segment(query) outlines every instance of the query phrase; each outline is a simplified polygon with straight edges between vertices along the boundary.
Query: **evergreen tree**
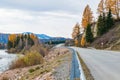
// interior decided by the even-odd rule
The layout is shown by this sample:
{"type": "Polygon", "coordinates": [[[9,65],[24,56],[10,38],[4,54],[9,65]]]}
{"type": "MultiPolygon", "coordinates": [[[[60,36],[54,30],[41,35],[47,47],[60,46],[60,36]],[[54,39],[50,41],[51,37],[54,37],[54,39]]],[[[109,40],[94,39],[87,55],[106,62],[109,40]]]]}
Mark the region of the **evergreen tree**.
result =
{"type": "Polygon", "coordinates": [[[27,34],[26,35],[25,33],[24,38],[27,39],[27,34]]]}
{"type": "Polygon", "coordinates": [[[33,44],[34,46],[34,41],[33,40],[28,33],[28,44],[32,46],[33,44]]]}
{"type": "Polygon", "coordinates": [[[105,13],[102,14],[104,15],[100,15],[98,19],[97,26],[97,35],[100,36],[107,32],[108,30],[107,23],[108,25],[107,19],[105,15],[105,13]]]}
{"type": "Polygon", "coordinates": [[[100,36],[101,36],[102,32],[103,22],[102,15],[100,15],[98,19],[97,26],[97,35],[100,36]]]}
{"type": "Polygon", "coordinates": [[[91,25],[89,23],[86,29],[86,37],[85,35],[86,39],[86,42],[90,43],[93,42],[93,35],[91,29],[91,25]]]}
{"type": "Polygon", "coordinates": [[[109,13],[107,15],[106,26],[107,24],[107,29],[109,29],[114,25],[114,21],[112,16],[111,9],[109,9],[109,13]]]}
{"type": "Polygon", "coordinates": [[[103,18],[102,21],[103,19],[102,24],[103,24],[102,29],[101,35],[102,35],[107,32],[108,28],[107,30],[107,26],[106,21],[107,23],[106,19],[107,20],[104,12],[103,14],[103,18]]]}
{"type": "Polygon", "coordinates": [[[13,47],[13,43],[9,40],[8,39],[7,48],[10,49],[13,47]]]}
{"type": "Polygon", "coordinates": [[[18,37],[17,35],[15,42],[15,47],[18,46],[20,39],[19,35],[18,37]]]}

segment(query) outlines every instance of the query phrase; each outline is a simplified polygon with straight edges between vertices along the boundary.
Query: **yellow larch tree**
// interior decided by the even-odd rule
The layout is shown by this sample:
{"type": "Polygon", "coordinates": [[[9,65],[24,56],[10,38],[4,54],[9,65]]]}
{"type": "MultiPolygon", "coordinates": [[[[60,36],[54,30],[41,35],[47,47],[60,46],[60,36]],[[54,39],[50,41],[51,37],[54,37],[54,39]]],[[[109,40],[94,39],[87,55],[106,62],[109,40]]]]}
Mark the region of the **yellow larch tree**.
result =
{"type": "Polygon", "coordinates": [[[74,39],[76,47],[77,46],[79,46],[79,39],[78,38],[80,34],[80,25],[78,23],[74,26],[72,36],[73,40],[74,39]]]}
{"type": "Polygon", "coordinates": [[[87,25],[92,23],[93,22],[93,18],[91,8],[90,9],[89,5],[87,5],[84,10],[82,20],[82,27],[85,28],[87,27],[87,25]]]}
{"type": "Polygon", "coordinates": [[[16,35],[17,34],[10,34],[8,38],[8,40],[12,42],[14,47],[15,44],[16,36],[16,35]]]}
{"type": "Polygon", "coordinates": [[[98,6],[97,12],[100,14],[102,14],[106,11],[105,10],[104,0],[101,0],[98,6]]]}
{"type": "Polygon", "coordinates": [[[82,36],[81,41],[81,46],[84,47],[86,42],[85,43],[85,38],[86,37],[82,36]]]}
{"type": "Polygon", "coordinates": [[[73,29],[72,38],[75,39],[80,33],[80,27],[78,26],[81,26],[77,23],[74,27],[73,29]]]}
{"type": "Polygon", "coordinates": [[[110,8],[113,15],[114,14],[118,20],[119,18],[120,20],[120,0],[107,0],[105,1],[106,9],[107,13],[109,10],[110,8]]]}
{"type": "Polygon", "coordinates": [[[34,41],[37,37],[33,34],[30,34],[30,39],[31,37],[34,41]]]}

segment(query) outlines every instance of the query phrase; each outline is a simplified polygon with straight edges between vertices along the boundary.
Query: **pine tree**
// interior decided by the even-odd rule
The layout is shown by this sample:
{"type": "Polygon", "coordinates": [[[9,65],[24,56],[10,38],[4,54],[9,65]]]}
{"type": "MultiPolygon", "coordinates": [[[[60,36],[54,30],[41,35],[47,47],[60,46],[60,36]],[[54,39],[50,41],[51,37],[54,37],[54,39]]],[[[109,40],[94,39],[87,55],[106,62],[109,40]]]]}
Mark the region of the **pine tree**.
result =
{"type": "Polygon", "coordinates": [[[103,21],[101,14],[98,19],[97,26],[97,35],[100,36],[101,36],[102,33],[103,21]]]}
{"type": "Polygon", "coordinates": [[[32,45],[30,46],[34,45],[34,41],[33,40],[28,33],[28,45],[32,45]]]}
{"type": "Polygon", "coordinates": [[[111,9],[110,9],[108,14],[107,17],[106,23],[107,27],[107,29],[109,29],[114,25],[114,21],[112,16],[111,9]]]}
{"type": "Polygon", "coordinates": [[[107,21],[107,19],[105,15],[105,13],[102,14],[104,15],[100,15],[98,19],[97,26],[97,35],[100,36],[107,32],[108,30],[107,24],[109,24],[107,21]]]}
{"type": "Polygon", "coordinates": [[[19,40],[20,42],[20,37],[18,36],[17,35],[15,42],[15,47],[18,46],[19,40]]]}
{"type": "Polygon", "coordinates": [[[7,47],[7,49],[11,49],[13,47],[13,43],[12,42],[8,40],[7,47]]]}
{"type": "Polygon", "coordinates": [[[104,12],[103,14],[103,18],[102,21],[103,19],[102,23],[103,25],[101,34],[103,35],[103,34],[107,32],[108,28],[107,30],[107,23],[106,19],[107,20],[104,12]]]}
{"type": "Polygon", "coordinates": [[[93,42],[93,38],[94,40],[93,35],[91,29],[91,25],[89,23],[86,29],[86,37],[85,35],[86,39],[86,42],[90,43],[93,42]]]}

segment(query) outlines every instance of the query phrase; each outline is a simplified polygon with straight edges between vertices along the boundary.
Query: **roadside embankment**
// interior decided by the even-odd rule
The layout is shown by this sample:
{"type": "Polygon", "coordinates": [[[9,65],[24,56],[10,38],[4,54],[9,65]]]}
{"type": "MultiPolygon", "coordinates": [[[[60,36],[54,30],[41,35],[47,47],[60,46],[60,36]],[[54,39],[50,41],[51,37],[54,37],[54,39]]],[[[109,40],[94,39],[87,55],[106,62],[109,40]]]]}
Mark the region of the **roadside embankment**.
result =
{"type": "Polygon", "coordinates": [[[5,71],[4,73],[0,74],[0,80],[10,80],[8,79],[13,80],[69,80],[70,78],[71,61],[71,56],[72,58],[71,51],[70,53],[69,49],[65,48],[54,48],[56,49],[52,49],[48,54],[45,58],[44,56],[45,62],[42,64],[40,64],[32,66],[21,68],[19,68],[11,70],[5,71]]]}

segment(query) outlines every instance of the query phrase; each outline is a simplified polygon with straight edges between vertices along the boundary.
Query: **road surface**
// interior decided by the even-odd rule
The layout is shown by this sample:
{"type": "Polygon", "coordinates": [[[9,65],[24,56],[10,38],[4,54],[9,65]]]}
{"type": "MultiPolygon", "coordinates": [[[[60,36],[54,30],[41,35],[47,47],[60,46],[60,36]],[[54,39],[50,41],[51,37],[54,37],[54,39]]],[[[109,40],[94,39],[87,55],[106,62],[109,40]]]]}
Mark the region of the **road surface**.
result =
{"type": "Polygon", "coordinates": [[[73,49],[77,50],[84,61],[90,70],[91,74],[92,74],[95,80],[120,80],[120,52],[111,51],[97,50],[91,49],[77,48],[73,47],[73,49]]]}

